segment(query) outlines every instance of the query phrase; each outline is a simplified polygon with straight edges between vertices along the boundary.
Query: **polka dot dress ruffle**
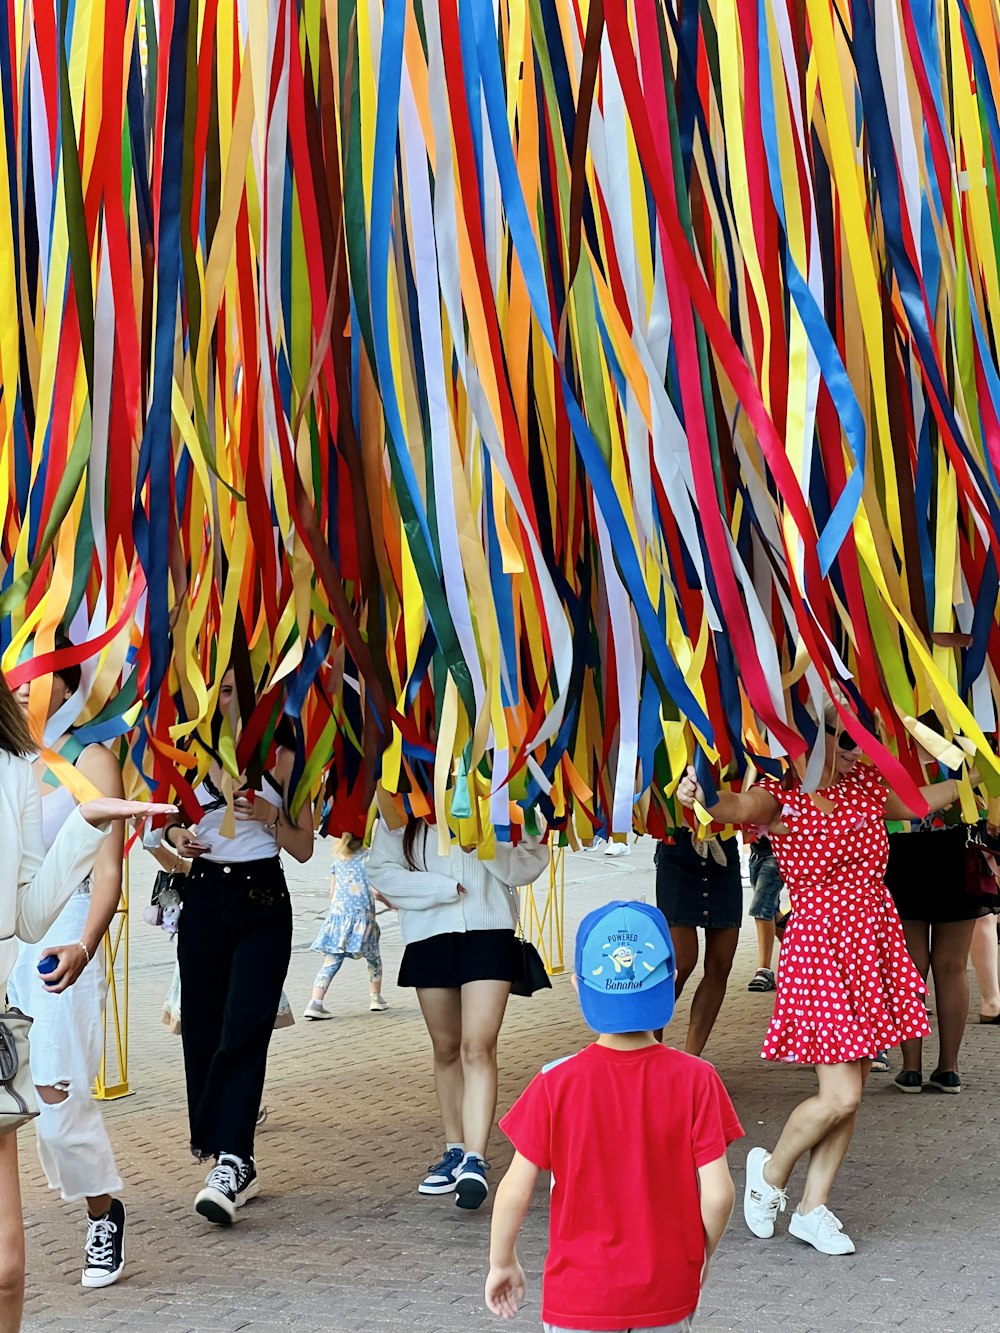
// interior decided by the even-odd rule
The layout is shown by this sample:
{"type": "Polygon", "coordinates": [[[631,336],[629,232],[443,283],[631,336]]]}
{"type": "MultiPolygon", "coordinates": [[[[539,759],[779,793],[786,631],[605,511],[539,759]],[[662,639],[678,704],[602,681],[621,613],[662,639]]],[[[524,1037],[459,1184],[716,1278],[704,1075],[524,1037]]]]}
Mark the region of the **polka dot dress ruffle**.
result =
{"type": "Polygon", "coordinates": [[[771,833],[772,846],[794,909],[781,946],[775,1010],[763,1044],[763,1059],[808,1064],[849,1063],[898,1046],[901,1040],[929,1035],[930,1029],[922,999],[926,987],[908,955],[898,914],[883,881],[889,853],[885,824],[886,789],[869,767],[860,764],[852,773],[816,794],[834,807],[831,814],[820,809],[805,791],[783,791],[776,780],[764,777],[759,784],[781,803],[780,823],[788,832],[771,833]]]}

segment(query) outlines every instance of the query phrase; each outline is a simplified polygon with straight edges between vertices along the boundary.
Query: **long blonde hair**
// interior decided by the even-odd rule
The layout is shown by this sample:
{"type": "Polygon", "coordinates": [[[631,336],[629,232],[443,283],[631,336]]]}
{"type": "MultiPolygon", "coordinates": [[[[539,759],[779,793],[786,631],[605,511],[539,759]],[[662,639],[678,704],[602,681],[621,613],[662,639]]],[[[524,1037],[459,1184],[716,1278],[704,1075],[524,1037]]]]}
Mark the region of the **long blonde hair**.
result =
{"type": "Polygon", "coordinates": [[[342,859],[346,859],[363,849],[364,845],[364,839],[349,833],[344,833],[340,838],[337,845],[337,855],[342,859]]]}
{"type": "Polygon", "coordinates": [[[11,755],[21,757],[34,753],[36,746],[33,740],[23,711],[1,675],[0,676],[0,749],[11,755]]]}

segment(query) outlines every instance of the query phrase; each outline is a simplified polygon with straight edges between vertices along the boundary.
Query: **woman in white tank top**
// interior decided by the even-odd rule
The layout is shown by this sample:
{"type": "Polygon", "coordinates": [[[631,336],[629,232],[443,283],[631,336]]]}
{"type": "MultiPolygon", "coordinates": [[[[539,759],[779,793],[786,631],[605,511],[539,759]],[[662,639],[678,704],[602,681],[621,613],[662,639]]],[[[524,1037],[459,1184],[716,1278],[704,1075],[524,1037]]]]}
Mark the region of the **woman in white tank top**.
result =
{"type": "MultiPolygon", "coordinates": [[[[235,785],[214,758],[196,793],[202,815],[191,828],[169,820],[163,835],[165,844],[192,864],[183,885],[178,942],[182,1010],[198,1015],[197,1023],[182,1023],[191,1148],[198,1160],[216,1160],[195,1200],[195,1211],[214,1223],[229,1225],[240,1207],[260,1192],[253,1149],[269,1044],[290,956],[292,917],[279,853],[285,852],[304,863],[313,852],[312,810],[308,803],[295,821],[289,816],[288,793],[293,755],[279,748],[274,764],[253,790],[235,785]]],[[[235,682],[231,669],[221,680],[218,719],[234,704],[235,682]]]]}
{"type": "MultiPolygon", "coordinates": [[[[39,940],[82,882],[92,873],[96,860],[114,828],[127,819],[174,814],[174,806],[95,796],[71,811],[47,851],[42,836],[41,801],[29,757],[35,749],[25,717],[5,681],[0,676],[0,849],[0,996],[5,995],[18,952],[16,939],[39,940]]],[[[18,1167],[17,1133],[0,1126],[0,1328],[18,1329],[23,1308],[25,1245],[18,1167]]],[[[69,974],[64,956],[57,966],[64,981],[69,974]]],[[[82,942],[78,940],[64,948],[80,954],[82,942]]]]}
{"type": "MultiPolygon", "coordinates": [[[[91,1092],[103,1055],[106,982],[100,949],[121,897],[124,829],[119,823],[105,841],[90,876],[84,880],[38,943],[22,944],[8,984],[9,1002],[34,1018],[31,1034],[31,1067],[41,1111],[35,1123],[39,1158],[49,1185],[68,1202],[87,1201],[88,1225],[81,1282],[84,1287],[105,1287],[117,1281],[124,1268],[125,1207],[115,1195],[123,1188],[100,1109],[91,1092]],[[46,958],[56,960],[54,969],[42,975],[37,968],[46,958]]],[[[106,796],[124,796],[120,769],[112,754],[102,745],[81,746],[70,732],[52,741],[49,748],[72,764],[106,796]]],[[[39,758],[33,766],[42,800],[43,841],[49,848],[77,806],[75,801],[39,758]]],[[[53,675],[47,717],[52,717],[80,687],[80,667],[68,667],[53,675]]],[[[27,713],[29,688],[26,684],[17,691],[18,702],[27,713]]]]}

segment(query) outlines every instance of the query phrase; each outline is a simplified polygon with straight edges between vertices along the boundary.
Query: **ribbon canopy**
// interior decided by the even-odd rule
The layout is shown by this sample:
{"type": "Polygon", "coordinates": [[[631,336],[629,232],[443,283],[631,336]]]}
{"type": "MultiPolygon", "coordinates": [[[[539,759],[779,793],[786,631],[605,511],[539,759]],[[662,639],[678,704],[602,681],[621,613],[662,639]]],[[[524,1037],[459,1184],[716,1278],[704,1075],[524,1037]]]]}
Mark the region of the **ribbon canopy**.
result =
{"type": "Polygon", "coordinates": [[[704,784],[800,757],[807,785],[822,776],[815,718],[832,692],[844,725],[903,797],[918,805],[918,742],[941,734],[941,754],[972,757],[998,791],[1000,410],[1000,22],[989,0],[382,0],[106,0],[99,4],[0,3],[0,646],[10,680],[39,679],[31,709],[43,718],[46,673],[79,663],[84,682],[57,721],[122,748],[131,785],[188,796],[212,749],[234,777],[267,763],[277,739],[295,751],[295,804],[325,798],[330,828],[363,830],[377,781],[397,809],[450,811],[453,825],[506,839],[540,813],[572,839],[672,825],[675,781],[694,756],[704,784]],[[236,716],[213,726],[222,673],[236,670],[236,716]]]}

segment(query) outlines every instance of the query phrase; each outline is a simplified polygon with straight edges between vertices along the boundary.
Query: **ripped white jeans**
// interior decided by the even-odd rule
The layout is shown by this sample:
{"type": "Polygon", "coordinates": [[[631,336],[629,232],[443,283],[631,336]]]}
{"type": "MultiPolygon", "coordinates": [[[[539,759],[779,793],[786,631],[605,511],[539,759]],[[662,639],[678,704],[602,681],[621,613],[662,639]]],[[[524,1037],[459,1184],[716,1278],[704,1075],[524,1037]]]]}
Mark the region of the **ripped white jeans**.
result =
{"type": "Polygon", "coordinates": [[[50,1105],[39,1099],[40,1114],[35,1122],[39,1157],[49,1185],[69,1201],[119,1192],[122,1185],[98,1103],[92,1097],[92,1086],[100,1065],[103,1048],[103,1012],[107,986],[100,957],[94,960],[66,992],[56,995],[45,992],[37,971],[38,958],[45,948],[73,943],[81,938],[89,905],[89,895],[83,891],[73,896],[39,944],[21,944],[17,962],[8,983],[8,1002],[34,1018],[30,1036],[30,1060],[35,1087],[53,1087],[69,1093],[64,1100],[50,1105]]]}

